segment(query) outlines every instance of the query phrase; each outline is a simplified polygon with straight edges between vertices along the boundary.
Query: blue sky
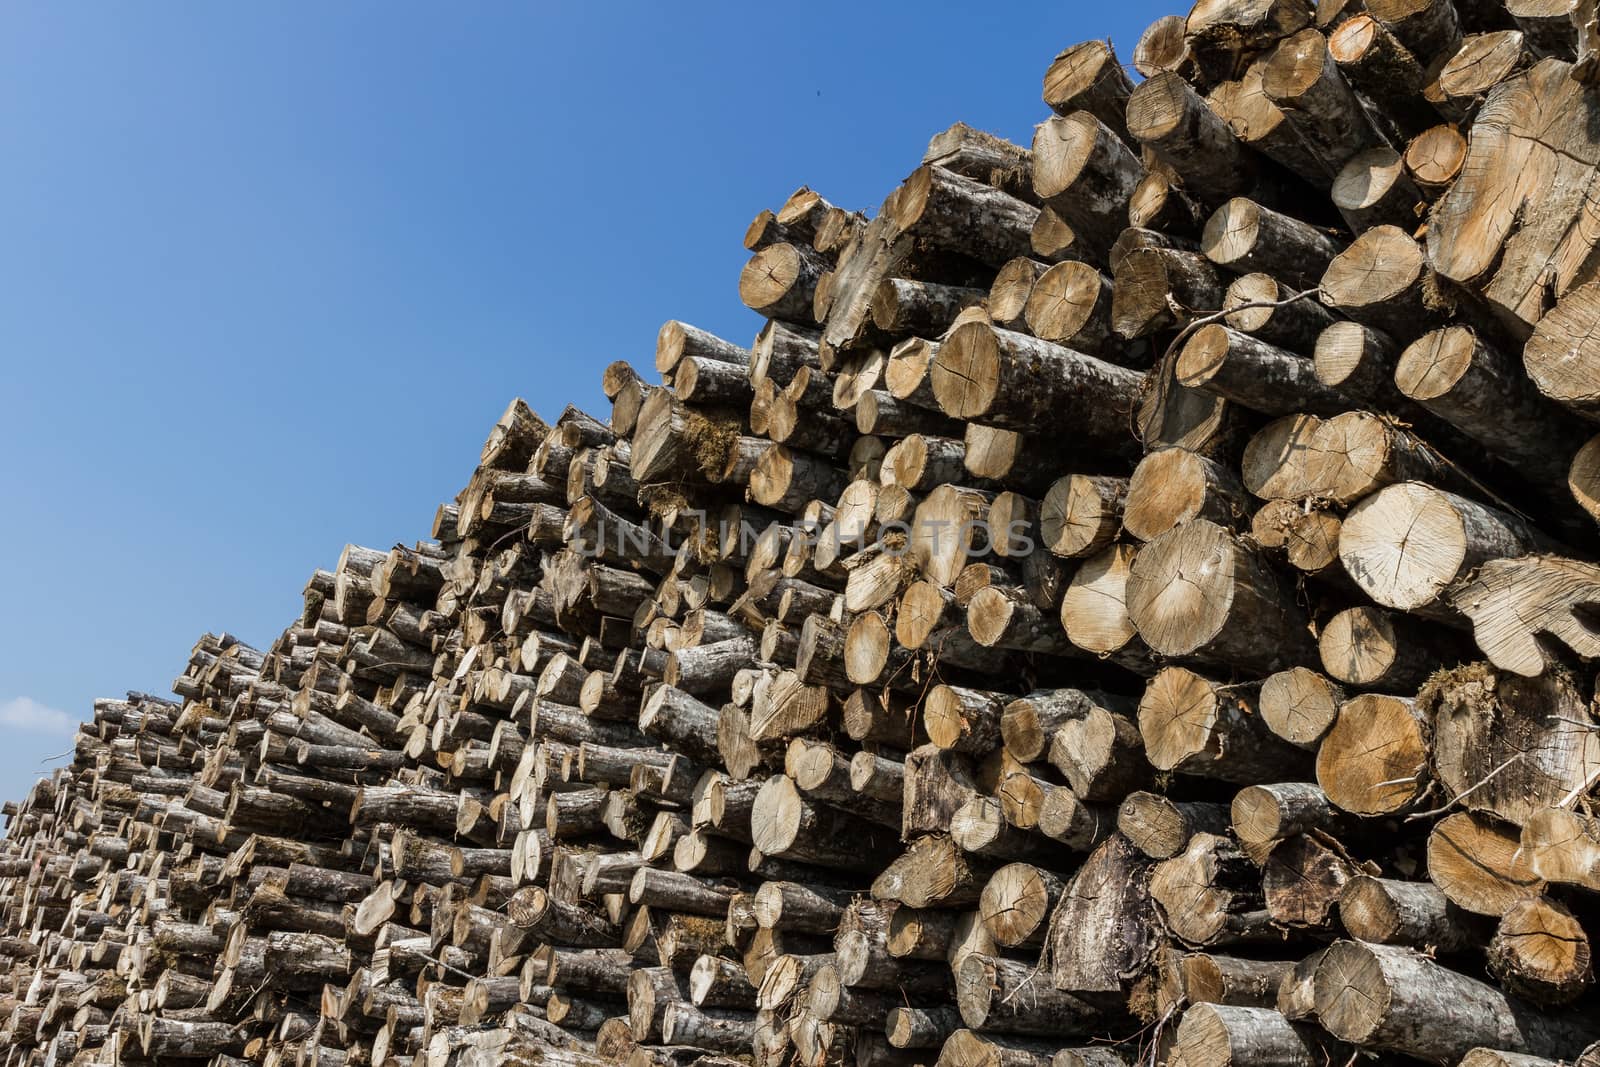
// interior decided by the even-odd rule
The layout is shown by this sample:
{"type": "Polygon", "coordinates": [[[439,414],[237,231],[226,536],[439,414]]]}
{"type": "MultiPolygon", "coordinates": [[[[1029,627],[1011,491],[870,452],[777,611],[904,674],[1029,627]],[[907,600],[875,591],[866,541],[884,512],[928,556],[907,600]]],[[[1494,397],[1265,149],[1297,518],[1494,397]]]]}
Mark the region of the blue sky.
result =
{"type": "Polygon", "coordinates": [[[0,633],[0,797],[19,796],[99,695],[166,690],[200,631],[224,628],[264,646],[295,613],[304,579],[353,540],[380,548],[425,536],[434,507],[464,484],[488,426],[514,394],[552,418],[569,401],[606,416],[598,371],[615,358],[648,368],[659,323],[677,317],[748,344],[759,323],[736,299],[742,232],[751,218],[805,182],[844,207],[871,209],[917,162],[930,134],[959,119],[1025,143],[1043,116],[1039,82],[1054,53],[1078,39],[1110,36],[1126,60],[1141,28],[1175,7],[1169,3],[811,4],[376,4],[8,5],[0,47],[0,229],[0,501],[0,556],[11,568],[0,633]]]}

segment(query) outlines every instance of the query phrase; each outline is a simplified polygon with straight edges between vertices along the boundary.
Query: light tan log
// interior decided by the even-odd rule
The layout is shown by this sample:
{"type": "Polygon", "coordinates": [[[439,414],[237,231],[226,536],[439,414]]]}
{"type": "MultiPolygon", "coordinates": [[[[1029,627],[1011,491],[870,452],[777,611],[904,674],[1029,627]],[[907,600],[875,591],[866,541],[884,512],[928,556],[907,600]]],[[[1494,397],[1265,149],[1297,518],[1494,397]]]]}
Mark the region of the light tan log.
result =
{"type": "Polygon", "coordinates": [[[1445,619],[1453,617],[1445,596],[1452,585],[1488,560],[1527,554],[1544,543],[1528,524],[1508,513],[1420,482],[1404,482],[1386,487],[1364,499],[1351,510],[1340,531],[1339,554],[1345,569],[1368,596],[1381,605],[1402,610],[1429,612],[1445,619]]]}
{"type": "Polygon", "coordinates": [[[1430,833],[1427,844],[1427,868],[1431,879],[1455,905],[1471,913],[1499,918],[1517,902],[1543,893],[1546,884],[1532,871],[1526,854],[1521,851],[1518,835],[1485,817],[1462,811],[1438,822],[1430,833]]]}
{"type": "Polygon", "coordinates": [[[1162,534],[1139,550],[1127,582],[1127,610],[1141,637],[1156,651],[1170,656],[1189,656],[1267,672],[1311,660],[1311,642],[1303,616],[1260,550],[1211,522],[1198,518],[1162,534]],[[1262,632],[1272,632],[1277,638],[1265,647],[1257,637],[1262,632]]]}
{"type": "Polygon", "coordinates": [[[1329,948],[1318,965],[1314,982],[1318,1021],[1336,1037],[1366,1046],[1385,1049],[1439,1062],[1455,1062],[1473,1048],[1484,1047],[1558,1057],[1593,1040],[1598,1031],[1594,1020],[1548,1013],[1533,1005],[1518,1003],[1491,986],[1452,971],[1408,948],[1339,941],[1329,948]]]}
{"type": "Polygon", "coordinates": [[[1255,179],[1255,168],[1236,137],[1195,91],[1178,74],[1162,72],[1142,82],[1130,96],[1127,115],[1129,132],[1171,166],[1197,198],[1218,205],[1229,198],[1248,192],[1255,179]]]}
{"type": "Polygon", "coordinates": [[[1360,694],[1342,704],[1332,728],[1323,737],[1317,751],[1316,779],[1330,800],[1341,809],[1360,815],[1385,815],[1407,810],[1423,795],[1429,783],[1430,725],[1409,698],[1375,694],[1360,694]]]}
{"type": "Polygon", "coordinates": [[[1275,780],[1292,775],[1292,769],[1306,767],[1307,754],[1271,734],[1255,709],[1256,689],[1252,686],[1224,686],[1179,666],[1162,669],[1149,683],[1139,705],[1138,722],[1148,760],[1157,769],[1248,784],[1275,780]]]}

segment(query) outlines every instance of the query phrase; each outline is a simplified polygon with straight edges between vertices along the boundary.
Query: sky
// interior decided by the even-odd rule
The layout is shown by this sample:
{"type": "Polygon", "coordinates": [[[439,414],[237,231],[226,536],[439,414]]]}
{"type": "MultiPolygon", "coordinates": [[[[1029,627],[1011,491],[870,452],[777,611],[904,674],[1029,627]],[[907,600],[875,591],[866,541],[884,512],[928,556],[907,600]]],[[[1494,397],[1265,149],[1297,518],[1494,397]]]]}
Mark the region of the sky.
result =
{"type": "Polygon", "coordinates": [[[346,541],[382,548],[426,537],[434,510],[465,484],[489,426],[515,395],[552,420],[570,402],[606,418],[599,371],[618,358],[650,371],[657,328],[676,317],[748,345],[760,324],[736,297],[745,226],[805,183],[838,205],[870,211],[917,164],[930,136],[958,119],[1026,144],[1044,116],[1040,79],[1054,54],[1075,41],[1109,36],[1126,61],[1142,28],[1178,5],[1148,0],[991,4],[486,3],[346,2],[335,4],[8,5],[0,53],[0,497],[0,554],[10,571],[0,623],[0,799],[17,797],[61,759],[94,697],[169,690],[201,632],[227,630],[262,648],[298,613],[301,588],[315,567],[332,567],[346,541]]]}

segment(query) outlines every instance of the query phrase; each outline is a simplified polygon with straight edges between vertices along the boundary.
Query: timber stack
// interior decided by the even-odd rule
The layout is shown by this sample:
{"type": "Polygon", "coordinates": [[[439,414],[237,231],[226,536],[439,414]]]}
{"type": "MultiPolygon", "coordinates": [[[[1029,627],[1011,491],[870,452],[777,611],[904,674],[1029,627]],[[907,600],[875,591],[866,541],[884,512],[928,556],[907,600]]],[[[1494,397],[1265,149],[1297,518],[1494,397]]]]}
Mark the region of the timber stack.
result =
{"type": "Polygon", "coordinates": [[[354,546],[305,585],[303,613],[264,651],[224,634],[202,637],[168,698],[99,700],[66,768],[14,804],[0,855],[0,1064],[414,1064],[1310,1067],[1367,1061],[1533,1067],[1600,1057],[1591,939],[1600,931],[1600,725],[1593,694],[1600,643],[1600,227],[1600,114],[1593,2],[1491,0],[1204,0],[1149,27],[1125,66],[1107,42],[1067,48],[1043,78],[1048,115],[1027,149],[957,124],[869,217],[802,189],[749,225],[739,297],[767,320],[749,348],[678,321],[660,329],[651,376],[620,362],[604,369],[605,419],[570,408],[548,424],[518,399],[494,425],[470,480],[421,542],[385,550],[354,546]]]}

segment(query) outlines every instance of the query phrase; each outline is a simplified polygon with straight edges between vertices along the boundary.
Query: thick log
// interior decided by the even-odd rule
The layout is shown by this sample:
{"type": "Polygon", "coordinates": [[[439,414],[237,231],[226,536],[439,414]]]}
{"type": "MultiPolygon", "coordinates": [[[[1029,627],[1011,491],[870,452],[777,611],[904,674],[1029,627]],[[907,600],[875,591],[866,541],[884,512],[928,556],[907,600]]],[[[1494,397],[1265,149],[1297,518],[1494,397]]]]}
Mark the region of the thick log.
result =
{"type": "Polygon", "coordinates": [[[1152,871],[1149,891],[1169,930],[1184,942],[1196,946],[1219,945],[1277,940],[1282,937],[1264,906],[1259,869],[1227,838],[1204,833],[1196,835],[1182,854],[1156,864],[1152,871]]]}
{"type": "Polygon", "coordinates": [[[1482,919],[1458,908],[1433,883],[1400,881],[1360,873],[1345,883],[1339,898],[1340,918],[1346,929],[1360,940],[1378,944],[1404,945],[1425,951],[1452,954],[1472,951],[1482,946],[1489,931],[1482,919]]]}
{"type": "Polygon", "coordinates": [[[1130,340],[1147,337],[1164,330],[1184,327],[1196,316],[1220,310],[1226,295],[1226,284],[1211,263],[1196,252],[1180,248],[1142,247],[1129,252],[1114,268],[1112,326],[1119,335],[1130,340]]]}
{"type": "Polygon", "coordinates": [[[1127,123],[1130,133],[1176,171],[1194,196],[1205,202],[1219,204],[1232,197],[1248,193],[1257,176],[1253,162],[1232,132],[1180,75],[1164,71],[1142,82],[1129,97],[1127,123]]]}
{"type": "Polygon", "coordinates": [[[1427,841],[1427,863],[1430,880],[1457,906],[1476,915],[1503,916],[1514,904],[1544,892],[1544,882],[1532,871],[1526,854],[1521,851],[1517,834],[1482,816],[1463,812],[1447,817],[1434,826],[1427,841]]]}
{"type": "Polygon", "coordinates": [[[1430,785],[1431,724],[1409,698],[1364,693],[1343,703],[1332,727],[1322,739],[1316,757],[1316,779],[1330,800],[1339,808],[1360,815],[1383,815],[1404,811],[1416,803],[1430,785]]]}
{"type": "Polygon", "coordinates": [[[1105,1011],[1073,994],[1040,986],[1031,966],[999,957],[974,954],[964,960],[956,974],[956,999],[963,1021],[972,1029],[1004,1034],[1068,1035],[1087,1034],[1117,1020],[1117,1013],[1105,1011]],[[1031,983],[1025,992],[1024,983],[1031,983]]]}
{"type": "Polygon", "coordinates": [[[1112,835],[1096,848],[1072,878],[1051,921],[1047,951],[1052,962],[1052,983],[1056,988],[1085,993],[1121,993],[1149,964],[1157,944],[1153,923],[1154,915],[1146,878],[1147,863],[1131,843],[1119,835],[1112,835]]]}
{"type": "Polygon", "coordinates": [[[1407,397],[1478,444],[1491,450],[1498,459],[1528,478],[1559,486],[1566,476],[1567,458],[1587,435],[1578,422],[1534,391],[1515,361],[1484,341],[1476,332],[1464,326],[1452,326],[1426,334],[1404,350],[1395,369],[1395,385],[1407,397]]]}
{"type": "Polygon", "coordinates": [[[1547,1056],[1563,1056],[1593,1040],[1597,1032],[1594,1020],[1554,1014],[1512,999],[1491,986],[1448,969],[1408,948],[1339,941],[1327,950],[1317,968],[1314,984],[1318,1021],[1337,1038],[1365,1046],[1399,1052],[1435,1062],[1455,1062],[1475,1047],[1486,1047],[1547,1056]]]}
{"type": "Polygon", "coordinates": [[[1129,419],[1139,379],[1137,373],[1063,347],[977,322],[968,322],[956,328],[941,345],[931,371],[935,395],[942,410],[953,417],[975,420],[1001,428],[1045,432],[1070,422],[1073,432],[1098,448],[1124,453],[1130,444],[1129,419]]]}
{"type": "Polygon", "coordinates": [[[1507,991],[1541,1005],[1569,1004],[1581,996],[1593,983],[1591,951],[1587,933],[1569,909],[1543,895],[1518,902],[1503,915],[1488,948],[1488,969],[1507,991]]]}
{"type": "Polygon", "coordinates": [[[1133,84],[1108,41],[1089,41],[1071,46],[1057,55],[1044,74],[1043,101],[1058,115],[1068,116],[1079,111],[1088,111],[1125,140],[1129,139],[1126,124],[1127,100],[1133,89],[1133,84]]]}
{"type": "Polygon", "coordinates": [[[1113,129],[1087,111],[1053,116],[1036,128],[1032,149],[1033,189],[1055,218],[1071,231],[1074,258],[1101,262],[1126,225],[1129,200],[1146,172],[1138,157],[1113,129]]]}
{"type": "Polygon", "coordinates": [[[1195,836],[1202,833],[1221,834],[1229,830],[1230,814],[1227,806],[1206,801],[1175,801],[1155,793],[1141,791],[1128,794],[1118,810],[1116,819],[1118,831],[1150,859],[1165,860],[1181,854],[1195,836]]]}
{"type": "Polygon", "coordinates": [[[1526,522],[1504,511],[1419,482],[1404,482],[1386,487],[1364,499],[1351,510],[1341,529],[1338,553],[1346,571],[1369,597],[1379,604],[1396,609],[1429,613],[1448,620],[1454,618],[1445,596],[1452,585],[1488,560],[1525,554],[1545,543],[1526,522]]]}
{"type": "Polygon", "coordinates": [[[1327,38],[1316,28],[1307,28],[1280,42],[1266,65],[1263,78],[1263,91],[1287,116],[1307,147],[1321,164],[1326,181],[1331,182],[1351,157],[1364,150],[1385,145],[1385,141],[1343,75],[1327,38]]]}
{"type": "Polygon", "coordinates": [[[1310,661],[1311,643],[1304,618],[1261,552],[1209,520],[1195,519],[1161,535],[1142,548],[1134,560],[1127,582],[1127,611],[1142,638],[1156,651],[1169,656],[1189,656],[1265,672],[1310,661]],[[1280,638],[1264,648],[1257,636],[1267,631],[1280,638]]]}
{"type": "Polygon", "coordinates": [[[1140,462],[1128,482],[1122,523],[1129,534],[1141,541],[1148,541],[1187,521],[1201,517],[1228,527],[1237,524],[1248,509],[1247,494],[1237,476],[1230,468],[1183,448],[1165,448],[1149,452],[1140,462]]]}
{"type": "Polygon", "coordinates": [[[1270,416],[1281,416],[1303,411],[1315,414],[1336,414],[1352,407],[1349,399],[1318,381],[1313,360],[1280,349],[1254,336],[1231,329],[1219,323],[1208,324],[1193,333],[1183,347],[1175,366],[1177,382],[1186,388],[1214,394],[1246,408],[1270,416]]]}

